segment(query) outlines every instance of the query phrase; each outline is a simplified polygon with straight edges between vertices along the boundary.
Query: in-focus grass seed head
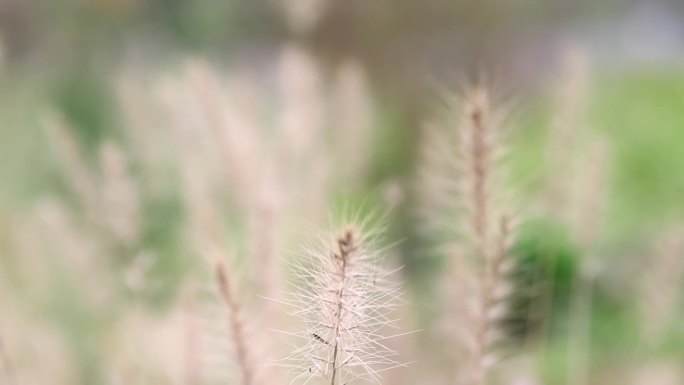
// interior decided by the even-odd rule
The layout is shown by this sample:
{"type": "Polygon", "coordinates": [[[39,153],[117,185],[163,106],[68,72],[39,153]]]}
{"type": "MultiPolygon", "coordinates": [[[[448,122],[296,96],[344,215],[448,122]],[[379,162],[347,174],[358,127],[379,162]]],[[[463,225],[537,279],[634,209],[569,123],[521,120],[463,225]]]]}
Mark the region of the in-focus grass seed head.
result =
{"type": "Polygon", "coordinates": [[[332,237],[322,237],[317,244],[306,249],[307,260],[295,265],[296,279],[292,284],[294,291],[290,294],[288,304],[294,309],[293,313],[300,318],[302,328],[291,335],[298,339],[298,347],[284,361],[284,365],[290,367],[295,375],[291,383],[308,383],[316,379],[331,384],[346,384],[356,379],[379,382],[380,372],[402,364],[396,360],[397,353],[384,343],[391,337],[384,332],[395,325],[390,313],[397,305],[401,290],[393,284],[390,278],[391,271],[384,270],[380,264],[382,252],[375,247],[377,240],[374,231],[368,232],[356,225],[349,225],[332,237]]]}

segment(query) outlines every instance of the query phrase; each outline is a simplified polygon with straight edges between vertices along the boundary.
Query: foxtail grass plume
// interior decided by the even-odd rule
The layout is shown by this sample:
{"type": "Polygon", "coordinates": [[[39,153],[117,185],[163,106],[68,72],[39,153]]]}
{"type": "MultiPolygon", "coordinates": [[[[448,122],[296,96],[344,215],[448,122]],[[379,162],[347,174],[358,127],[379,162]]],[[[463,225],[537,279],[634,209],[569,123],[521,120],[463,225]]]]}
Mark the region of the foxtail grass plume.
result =
{"type": "Polygon", "coordinates": [[[249,338],[242,312],[242,308],[239,302],[239,298],[229,272],[221,260],[217,259],[214,266],[215,276],[219,291],[220,296],[228,312],[228,327],[230,331],[231,340],[234,351],[234,356],[240,376],[240,384],[245,385],[254,385],[259,384],[258,373],[257,367],[255,363],[256,358],[253,352],[251,339],[249,338]]]}
{"type": "Polygon", "coordinates": [[[93,225],[99,229],[116,243],[130,248],[135,247],[141,233],[140,200],[140,191],[131,173],[126,154],[120,146],[111,141],[107,141],[99,148],[100,162],[100,170],[92,170],[82,148],[73,130],[61,116],[53,113],[44,115],[44,125],[60,170],[77,198],[83,216],[93,225]]]}
{"type": "Polygon", "coordinates": [[[356,225],[345,226],[335,237],[324,237],[317,246],[306,248],[308,263],[296,266],[298,280],[292,283],[296,290],[290,295],[288,304],[294,308],[294,314],[301,318],[302,329],[293,334],[299,341],[299,346],[284,362],[296,375],[291,383],[308,383],[315,380],[332,385],[348,384],[356,379],[380,383],[381,371],[403,365],[396,360],[397,353],[386,345],[386,340],[392,337],[384,334],[385,328],[395,326],[390,312],[396,307],[401,293],[390,281],[390,271],[386,271],[379,265],[381,253],[375,246],[377,234],[356,225]]]}
{"type": "Polygon", "coordinates": [[[301,0],[293,2],[290,1],[276,0],[278,6],[281,10],[289,28],[294,32],[301,34],[306,34],[315,28],[323,17],[327,8],[332,4],[327,0],[301,0]]]}
{"type": "MultiPolygon", "coordinates": [[[[449,268],[445,283],[447,294],[443,328],[449,343],[443,355],[450,361],[449,366],[453,371],[447,374],[448,382],[466,385],[481,385],[489,382],[490,370],[498,359],[495,347],[505,336],[499,325],[508,312],[508,298],[513,288],[508,278],[514,265],[510,257],[510,251],[514,238],[515,221],[512,211],[507,208],[508,192],[503,183],[503,149],[501,138],[504,119],[501,109],[494,108],[488,92],[484,87],[476,87],[469,91],[460,105],[460,124],[458,130],[441,130],[442,126],[431,126],[426,144],[435,146],[433,152],[444,155],[447,160],[438,160],[426,149],[426,165],[435,168],[422,170],[421,180],[425,182],[425,195],[435,200],[424,208],[437,211],[432,214],[438,218],[428,224],[432,230],[440,233],[443,248],[440,252],[448,257],[449,268]]],[[[449,118],[443,128],[453,127],[453,118],[449,118]]]]}
{"type": "Polygon", "coordinates": [[[54,153],[57,164],[73,193],[78,199],[80,206],[88,220],[95,224],[101,224],[101,204],[95,176],[88,166],[87,159],[73,130],[62,116],[57,113],[50,112],[44,115],[43,122],[51,149],[54,153]]]}
{"type": "Polygon", "coordinates": [[[103,175],[101,191],[103,205],[111,234],[121,243],[130,247],[135,245],[139,238],[141,229],[140,209],[140,197],[136,184],[129,172],[129,166],[125,154],[119,146],[112,142],[105,142],[100,149],[101,166],[103,175]]]}
{"type": "Polygon", "coordinates": [[[10,361],[9,356],[5,350],[4,343],[2,338],[0,335],[0,366],[2,369],[2,374],[4,378],[4,381],[7,381],[7,384],[12,385],[16,384],[16,381],[13,364],[10,361]]]}
{"type": "Polygon", "coordinates": [[[565,51],[562,56],[561,67],[554,93],[554,109],[548,139],[546,159],[549,168],[545,189],[547,210],[553,215],[563,219],[567,210],[567,205],[569,200],[568,193],[575,183],[573,178],[568,178],[566,173],[570,170],[574,172],[576,168],[577,153],[581,146],[580,139],[587,130],[586,114],[588,97],[588,93],[591,83],[588,57],[581,48],[575,47],[565,51]]]}
{"type": "Polygon", "coordinates": [[[466,204],[466,254],[472,257],[478,268],[477,301],[474,316],[474,326],[470,350],[471,358],[470,367],[465,378],[465,383],[476,385],[487,383],[491,366],[497,359],[494,347],[503,337],[498,324],[507,312],[506,297],[510,294],[511,286],[507,278],[513,266],[509,257],[513,238],[514,222],[511,212],[503,207],[504,187],[500,182],[502,146],[499,142],[501,132],[502,118],[493,107],[487,90],[479,86],[469,93],[465,104],[464,121],[462,125],[461,138],[464,172],[464,197],[466,204]]]}
{"type": "Polygon", "coordinates": [[[349,180],[355,182],[364,175],[361,171],[367,169],[373,150],[372,146],[373,112],[373,103],[366,75],[360,63],[355,60],[347,59],[336,69],[334,82],[332,86],[331,110],[335,129],[331,132],[334,142],[335,176],[340,172],[345,173],[342,177],[347,184],[349,180]]]}

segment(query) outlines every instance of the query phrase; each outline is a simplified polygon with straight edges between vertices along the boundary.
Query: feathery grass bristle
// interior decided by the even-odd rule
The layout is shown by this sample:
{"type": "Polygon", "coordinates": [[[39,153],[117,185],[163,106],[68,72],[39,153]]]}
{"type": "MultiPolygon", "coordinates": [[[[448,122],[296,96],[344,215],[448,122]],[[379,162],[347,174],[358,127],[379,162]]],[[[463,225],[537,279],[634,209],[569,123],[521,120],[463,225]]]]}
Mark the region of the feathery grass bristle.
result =
{"type": "Polygon", "coordinates": [[[322,377],[330,384],[346,384],[357,378],[378,382],[382,371],[402,364],[396,360],[397,354],[384,343],[390,337],[384,334],[384,328],[395,326],[390,312],[396,307],[401,293],[399,288],[395,287],[390,280],[391,272],[380,267],[381,250],[375,249],[374,235],[354,225],[344,227],[336,237],[326,239],[318,246],[306,249],[310,264],[299,264],[295,268],[299,280],[292,283],[295,288],[287,303],[294,308],[294,314],[300,317],[303,326],[301,330],[292,334],[299,338],[300,346],[284,362],[298,373],[293,382],[304,379],[305,384],[317,377],[322,377]]]}

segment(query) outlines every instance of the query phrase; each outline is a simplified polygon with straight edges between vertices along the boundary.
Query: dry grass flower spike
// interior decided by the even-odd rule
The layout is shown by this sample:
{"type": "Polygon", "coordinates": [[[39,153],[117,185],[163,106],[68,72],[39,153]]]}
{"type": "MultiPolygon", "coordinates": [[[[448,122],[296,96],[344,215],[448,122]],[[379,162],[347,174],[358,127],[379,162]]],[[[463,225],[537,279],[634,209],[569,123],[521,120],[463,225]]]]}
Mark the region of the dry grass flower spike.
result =
{"type": "Polygon", "coordinates": [[[301,319],[302,329],[295,333],[289,333],[299,340],[298,348],[285,360],[285,365],[292,368],[297,375],[291,383],[308,383],[318,378],[331,385],[349,384],[356,379],[380,383],[380,372],[403,364],[397,361],[397,353],[384,343],[393,336],[385,334],[385,329],[393,327],[397,320],[391,319],[391,312],[397,305],[401,294],[400,289],[393,284],[390,278],[391,271],[384,270],[379,264],[382,253],[375,248],[378,232],[368,231],[357,225],[347,225],[333,238],[323,238],[319,245],[306,249],[309,261],[296,265],[297,280],[292,283],[294,290],[289,297],[288,305],[292,306],[295,315],[301,319]]]}

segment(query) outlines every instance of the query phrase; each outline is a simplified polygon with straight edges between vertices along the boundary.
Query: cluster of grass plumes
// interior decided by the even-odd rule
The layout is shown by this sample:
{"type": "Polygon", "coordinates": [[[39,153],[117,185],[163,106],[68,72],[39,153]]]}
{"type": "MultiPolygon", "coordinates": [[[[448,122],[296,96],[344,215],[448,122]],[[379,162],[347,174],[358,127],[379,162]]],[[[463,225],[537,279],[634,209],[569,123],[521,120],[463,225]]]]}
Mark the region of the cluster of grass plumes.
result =
{"type": "MultiPolygon", "coordinates": [[[[21,257],[0,272],[0,384],[33,384],[167,383],[175,385],[364,384],[508,385],[553,383],[583,385],[619,382],[632,375],[642,381],[661,375],[657,354],[668,355],[678,337],[683,276],[681,232],[659,239],[667,230],[656,233],[655,248],[642,263],[603,262],[602,253],[624,256],[625,244],[610,244],[602,227],[608,196],[612,153],[604,138],[585,128],[588,81],[582,56],[573,56],[559,86],[545,139],[550,173],[524,201],[511,194],[524,182],[510,176],[511,161],[507,149],[520,149],[510,136],[507,108],[482,84],[451,99],[442,119],[432,119],[417,161],[417,196],[403,194],[401,183],[384,175],[400,157],[384,147],[395,132],[373,128],[375,110],[362,64],[345,60],[327,72],[312,52],[299,45],[288,45],[273,55],[273,62],[258,70],[231,67],[223,73],[198,58],[187,62],[179,73],[147,76],[141,69],[129,68],[118,83],[127,129],[103,136],[91,149],[67,120],[52,114],[45,119],[48,156],[54,160],[58,191],[41,195],[27,219],[11,218],[12,252],[21,257]],[[628,318],[621,302],[635,302],[639,342],[649,342],[640,356],[650,361],[614,376],[597,350],[593,334],[628,318]],[[328,230],[301,231],[302,223],[318,223],[340,201],[352,201],[365,195],[380,212],[401,202],[384,228],[363,216],[328,230]],[[553,225],[567,238],[569,262],[557,269],[553,247],[553,225]],[[526,297],[542,287],[539,280],[562,277],[556,288],[550,280],[538,304],[526,297]],[[407,235],[406,245],[389,249],[383,237],[407,235]],[[594,327],[597,309],[607,304],[609,322],[594,327]],[[401,217],[418,199],[422,218],[401,217]],[[542,216],[527,234],[518,225],[534,215],[542,216]],[[543,325],[534,330],[527,313],[537,312],[543,325]],[[25,286],[25,292],[9,300],[12,287],[25,286]],[[639,301],[615,300],[628,291],[639,301]],[[435,248],[440,260],[423,258],[435,248]],[[402,303],[406,291],[416,305],[402,303]],[[638,266],[641,279],[625,268],[638,266]],[[37,362],[47,374],[36,375],[37,362]],[[384,185],[392,188],[381,198],[384,185]]],[[[682,376],[668,366],[662,370],[676,385],[682,376]]],[[[0,230],[6,219],[0,206],[0,230]]]]}

